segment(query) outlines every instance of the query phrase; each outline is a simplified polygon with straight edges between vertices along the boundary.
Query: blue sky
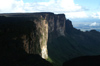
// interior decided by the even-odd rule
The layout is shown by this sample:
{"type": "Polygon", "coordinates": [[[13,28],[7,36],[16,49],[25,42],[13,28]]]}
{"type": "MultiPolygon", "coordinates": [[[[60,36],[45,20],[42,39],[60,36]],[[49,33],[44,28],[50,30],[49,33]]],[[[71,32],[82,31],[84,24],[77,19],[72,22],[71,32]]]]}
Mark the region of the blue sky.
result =
{"type": "Polygon", "coordinates": [[[29,12],[27,13],[40,12],[52,12],[56,14],[64,13],[66,15],[66,19],[67,18],[72,20],[74,25],[77,24],[81,24],[79,23],[84,24],[89,24],[94,23],[94,24],[98,22],[99,23],[98,19],[99,21],[100,17],[100,0],[0,0],[0,13],[20,13],[18,12],[23,13],[29,12]],[[92,21],[93,19],[93,22],[92,21]]]}
{"type": "Polygon", "coordinates": [[[87,7],[92,9],[93,8],[94,9],[99,7],[100,5],[100,0],[74,0],[75,4],[79,4],[79,5],[87,7]]]}
{"type": "Polygon", "coordinates": [[[100,9],[100,0],[74,0],[74,3],[77,4],[78,4],[83,7],[87,9],[86,13],[87,11],[89,14],[93,12],[98,12],[100,9]]]}

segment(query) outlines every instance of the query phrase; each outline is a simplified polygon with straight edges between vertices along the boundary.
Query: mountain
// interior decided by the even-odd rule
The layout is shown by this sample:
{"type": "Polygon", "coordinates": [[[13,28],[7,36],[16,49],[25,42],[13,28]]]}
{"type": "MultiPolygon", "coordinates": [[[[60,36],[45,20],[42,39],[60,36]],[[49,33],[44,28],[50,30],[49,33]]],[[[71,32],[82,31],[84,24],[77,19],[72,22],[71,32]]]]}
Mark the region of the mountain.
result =
{"type": "Polygon", "coordinates": [[[5,63],[9,62],[10,64],[13,60],[13,63],[18,62],[15,64],[24,65],[29,65],[33,63],[33,65],[37,65],[38,66],[37,64],[42,63],[39,65],[44,64],[43,66],[53,66],[51,65],[53,64],[55,66],[60,66],[66,61],[70,60],[70,59],[82,56],[100,55],[100,36],[100,32],[94,30],[83,32],[73,27],[72,23],[68,18],[67,20],[64,14],[57,14],[46,12],[42,12],[40,13],[16,13],[0,14],[0,48],[1,54],[0,59],[1,57],[4,63],[5,63]],[[47,60],[50,61],[52,64],[48,63],[50,62],[45,61],[47,60]],[[5,58],[9,59],[5,62],[5,58]],[[32,62],[30,64],[30,61],[34,61],[32,62]],[[22,62],[26,62],[25,64],[22,62]],[[10,59],[12,61],[9,61],[10,59]],[[36,58],[35,56],[36,54],[36,58]],[[25,61],[24,59],[25,57],[25,61]],[[41,58],[45,58],[43,59],[41,58]],[[16,57],[18,58],[15,58],[16,57]]]}
{"type": "Polygon", "coordinates": [[[94,29],[100,32],[100,27],[98,23],[96,26],[90,26],[93,24],[87,25],[79,24],[79,25],[74,28],[76,28],[81,30],[82,31],[87,31],[94,30],[94,29]]]}

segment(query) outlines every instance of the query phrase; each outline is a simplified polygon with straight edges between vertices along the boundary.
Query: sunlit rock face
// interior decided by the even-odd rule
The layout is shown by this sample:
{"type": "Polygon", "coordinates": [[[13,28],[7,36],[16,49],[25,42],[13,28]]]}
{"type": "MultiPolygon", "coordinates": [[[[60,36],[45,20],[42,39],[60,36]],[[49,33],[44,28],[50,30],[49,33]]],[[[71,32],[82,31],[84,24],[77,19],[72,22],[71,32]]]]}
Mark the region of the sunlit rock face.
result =
{"type": "MultiPolygon", "coordinates": [[[[35,32],[30,33],[30,38],[29,38],[25,40],[24,41],[24,49],[25,49],[27,53],[32,54],[37,54],[41,55],[42,58],[47,59],[48,57],[47,43],[48,39],[48,23],[43,17],[39,17],[38,16],[39,20],[36,19],[32,21],[35,23],[36,27],[36,28],[35,32]],[[29,48],[28,46],[29,44],[29,48]],[[29,41],[29,39],[30,39],[30,40],[29,41]]],[[[24,35],[24,37],[25,37],[25,36],[24,35]]]]}
{"type": "MultiPolygon", "coordinates": [[[[48,24],[46,20],[41,18],[41,23],[36,24],[38,25],[37,31],[38,30],[40,32],[40,36],[39,41],[40,42],[41,54],[42,58],[47,59],[48,57],[47,42],[48,40],[48,24]]],[[[36,23],[37,23],[37,22],[36,21],[36,23]]]]}

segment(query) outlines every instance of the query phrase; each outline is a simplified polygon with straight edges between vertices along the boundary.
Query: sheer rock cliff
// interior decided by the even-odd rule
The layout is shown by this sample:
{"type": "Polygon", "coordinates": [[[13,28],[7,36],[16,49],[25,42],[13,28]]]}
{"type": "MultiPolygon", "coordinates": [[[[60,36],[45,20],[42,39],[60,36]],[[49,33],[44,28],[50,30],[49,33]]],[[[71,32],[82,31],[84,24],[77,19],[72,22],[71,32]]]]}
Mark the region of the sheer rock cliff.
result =
{"type": "Polygon", "coordinates": [[[4,43],[5,44],[4,47],[8,47],[6,49],[12,48],[12,45],[16,50],[21,49],[22,49],[29,54],[38,54],[43,58],[47,59],[48,57],[47,43],[49,42],[49,43],[54,39],[60,36],[65,36],[65,29],[67,24],[65,22],[67,21],[64,14],[57,14],[51,13],[47,13],[43,12],[45,13],[18,13],[4,14],[0,14],[0,35],[1,35],[0,39],[1,43],[1,47],[2,47],[4,43]],[[7,42],[10,42],[11,40],[12,44],[11,44],[7,42]],[[6,41],[7,43],[5,43],[6,41]]]}

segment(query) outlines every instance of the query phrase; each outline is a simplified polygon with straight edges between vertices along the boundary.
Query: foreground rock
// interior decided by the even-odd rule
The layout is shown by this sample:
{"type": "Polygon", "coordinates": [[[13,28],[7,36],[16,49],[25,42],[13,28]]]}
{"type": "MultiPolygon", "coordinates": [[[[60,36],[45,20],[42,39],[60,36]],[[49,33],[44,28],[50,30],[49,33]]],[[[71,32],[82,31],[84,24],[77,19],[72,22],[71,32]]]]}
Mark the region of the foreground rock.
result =
{"type": "Polygon", "coordinates": [[[100,56],[82,56],[84,57],[80,57],[72,59],[64,63],[63,66],[100,66],[100,56]]]}

